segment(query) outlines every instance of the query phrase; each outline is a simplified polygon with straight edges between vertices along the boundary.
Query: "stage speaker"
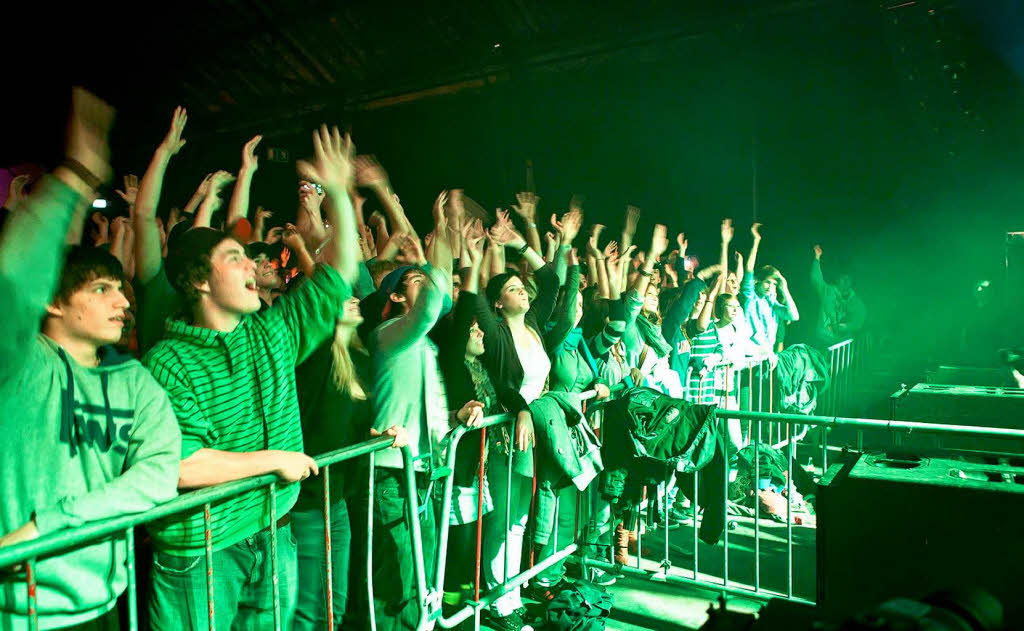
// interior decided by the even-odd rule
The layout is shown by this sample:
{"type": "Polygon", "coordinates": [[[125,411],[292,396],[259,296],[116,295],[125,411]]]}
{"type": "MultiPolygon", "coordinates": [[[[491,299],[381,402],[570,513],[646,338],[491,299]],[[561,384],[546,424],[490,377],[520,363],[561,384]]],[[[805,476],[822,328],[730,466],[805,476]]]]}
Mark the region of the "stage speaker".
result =
{"type": "MultiPolygon", "coordinates": [[[[890,396],[892,420],[1011,429],[1024,429],[1024,390],[1019,388],[919,383],[910,388],[905,388],[890,396]]],[[[892,433],[893,446],[912,449],[945,449],[989,451],[1024,454],[1024,440],[965,434],[950,434],[907,433],[897,431],[892,433]]]]}
{"type": "Polygon", "coordinates": [[[830,468],[821,481],[817,501],[817,603],[827,612],[843,617],[865,610],[897,595],[918,599],[938,590],[972,587],[987,589],[1003,602],[1009,628],[1024,628],[1024,600],[1020,596],[1024,558],[1024,536],[1020,536],[1024,518],[1024,459],[1004,456],[928,457],[892,453],[863,455],[847,463],[830,468]]]}

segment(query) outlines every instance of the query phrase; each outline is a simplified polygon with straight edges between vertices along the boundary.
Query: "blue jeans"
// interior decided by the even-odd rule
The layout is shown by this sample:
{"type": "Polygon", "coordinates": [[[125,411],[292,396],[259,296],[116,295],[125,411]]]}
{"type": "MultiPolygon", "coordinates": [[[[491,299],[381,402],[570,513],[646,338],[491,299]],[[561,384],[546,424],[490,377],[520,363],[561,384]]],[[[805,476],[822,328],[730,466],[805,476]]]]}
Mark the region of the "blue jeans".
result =
{"type": "MultiPolygon", "coordinates": [[[[326,581],[327,569],[325,548],[324,512],[320,510],[293,510],[291,527],[297,542],[298,556],[298,581],[302,588],[298,593],[293,631],[328,629],[326,611],[326,581]]],[[[352,533],[347,504],[344,499],[339,499],[330,508],[333,615],[335,628],[341,628],[348,600],[348,575],[349,571],[352,533]]]]}
{"type": "MultiPolygon", "coordinates": [[[[217,630],[260,631],[273,628],[273,578],[271,555],[271,538],[269,530],[262,530],[231,546],[213,553],[213,600],[215,623],[217,630]]],[[[208,631],[207,569],[204,556],[176,556],[154,549],[151,589],[148,606],[153,631],[208,631]]],[[[288,524],[277,529],[280,608],[283,630],[291,627],[297,593],[296,570],[297,563],[296,542],[288,524]]]]}

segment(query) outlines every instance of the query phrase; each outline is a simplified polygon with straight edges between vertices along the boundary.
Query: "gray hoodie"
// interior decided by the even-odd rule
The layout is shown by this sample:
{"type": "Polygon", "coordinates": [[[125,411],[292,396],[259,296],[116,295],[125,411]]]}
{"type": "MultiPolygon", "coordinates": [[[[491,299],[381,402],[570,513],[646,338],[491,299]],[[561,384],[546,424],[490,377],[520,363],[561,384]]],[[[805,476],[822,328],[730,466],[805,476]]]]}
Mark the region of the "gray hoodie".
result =
{"type": "MultiPolygon", "coordinates": [[[[37,332],[61,267],[63,240],[78,196],[60,182],[48,178],[26,206],[9,219],[0,240],[0,291],[5,305],[5,321],[0,330],[0,408],[6,412],[0,416],[0,533],[8,533],[34,518],[41,536],[88,522],[146,510],[176,496],[181,435],[166,393],[139,362],[108,349],[97,368],[81,366],[54,341],[37,332]]],[[[37,608],[41,630],[79,624],[107,612],[127,585],[124,537],[95,543],[71,552],[44,559],[37,564],[37,608]]],[[[1,580],[0,585],[0,631],[27,628],[27,596],[24,580],[1,580]]]]}

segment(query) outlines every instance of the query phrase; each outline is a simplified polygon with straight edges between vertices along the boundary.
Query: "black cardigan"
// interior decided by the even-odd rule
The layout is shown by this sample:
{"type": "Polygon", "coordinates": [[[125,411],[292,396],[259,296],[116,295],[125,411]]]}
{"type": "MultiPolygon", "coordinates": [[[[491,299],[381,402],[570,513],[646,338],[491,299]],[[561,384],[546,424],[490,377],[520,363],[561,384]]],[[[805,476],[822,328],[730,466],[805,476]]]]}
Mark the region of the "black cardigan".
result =
{"type": "MultiPolygon", "coordinates": [[[[485,354],[481,357],[495,388],[499,401],[508,412],[517,413],[529,406],[519,393],[525,374],[515,348],[514,339],[506,321],[496,315],[491,305],[487,304],[486,297],[462,289],[459,300],[471,306],[472,312],[484,334],[485,354]]],[[[537,289],[537,293],[525,318],[526,324],[535,331],[543,344],[543,327],[553,313],[560,283],[552,264],[548,263],[534,272],[537,289]]],[[[462,343],[465,349],[465,339],[462,343]]]]}

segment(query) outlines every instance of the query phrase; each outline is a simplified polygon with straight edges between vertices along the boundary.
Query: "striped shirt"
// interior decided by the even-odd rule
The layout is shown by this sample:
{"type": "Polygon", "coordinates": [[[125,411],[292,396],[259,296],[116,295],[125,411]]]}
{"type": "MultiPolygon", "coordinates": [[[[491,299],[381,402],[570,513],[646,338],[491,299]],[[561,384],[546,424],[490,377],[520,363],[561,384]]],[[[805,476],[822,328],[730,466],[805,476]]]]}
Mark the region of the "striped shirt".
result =
{"type": "Polygon", "coordinates": [[[721,346],[716,325],[712,323],[702,332],[696,331],[696,320],[690,320],[686,326],[690,344],[690,363],[689,380],[687,386],[687,400],[692,403],[709,405],[717,402],[720,394],[720,390],[724,389],[724,372],[719,369],[708,369],[706,374],[702,377],[700,371],[704,359],[722,352],[721,346]]]}
{"type": "MultiPolygon", "coordinates": [[[[252,452],[266,449],[302,452],[303,444],[295,381],[295,365],[308,357],[333,332],[336,318],[352,290],[332,267],[320,266],[308,282],[276,301],[272,308],[247,316],[229,333],[193,326],[178,320],[168,320],[165,338],[145,356],[143,362],[169,394],[182,434],[182,460],[202,448],[236,452],[252,452]]],[[[214,504],[211,508],[213,549],[224,549],[270,525],[268,490],[258,489],[214,504]]],[[[153,524],[149,529],[157,546],[170,554],[197,555],[204,549],[204,519],[201,511],[190,516],[170,518],[153,524]]],[[[291,484],[277,490],[277,517],[290,510],[298,496],[299,484],[291,484]]]]}

